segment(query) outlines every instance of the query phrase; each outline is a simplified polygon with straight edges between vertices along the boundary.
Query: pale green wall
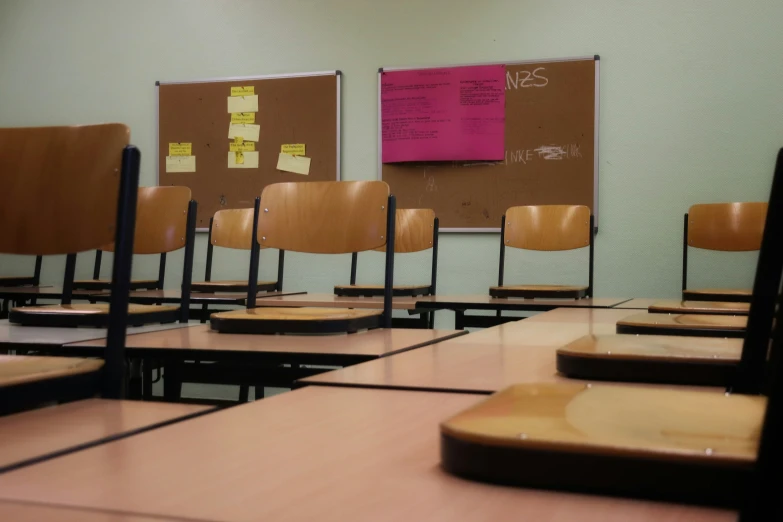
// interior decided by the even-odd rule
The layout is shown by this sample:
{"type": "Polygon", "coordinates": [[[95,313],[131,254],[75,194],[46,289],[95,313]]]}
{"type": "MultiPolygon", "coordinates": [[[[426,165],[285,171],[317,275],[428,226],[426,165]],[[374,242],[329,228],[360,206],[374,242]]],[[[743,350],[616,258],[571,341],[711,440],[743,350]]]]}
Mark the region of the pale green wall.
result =
{"type": "MultiPolygon", "coordinates": [[[[675,296],[679,290],[681,218],[690,203],[766,199],[776,149],[783,144],[783,2],[720,0],[597,1],[571,0],[334,0],[328,1],[0,0],[0,126],[17,126],[121,121],[131,125],[133,141],[143,153],[142,185],[154,185],[154,81],[339,69],[343,70],[343,180],[370,179],[376,176],[376,72],[379,67],[601,55],[600,194],[600,229],[596,249],[596,287],[598,296],[675,296]]],[[[446,293],[484,292],[496,277],[497,235],[451,235],[441,238],[440,291],[446,293]]],[[[349,258],[289,256],[287,288],[326,291],[347,278],[349,258]]],[[[755,255],[697,256],[712,271],[692,279],[740,286],[750,284],[755,255]]],[[[553,269],[550,256],[525,256],[528,265],[509,267],[507,281],[580,281],[583,273],[568,266],[553,269]]],[[[424,280],[426,258],[398,259],[398,281],[424,280]]],[[[233,256],[217,270],[217,276],[245,277],[246,258],[233,256]]],[[[360,277],[380,277],[381,255],[366,253],[360,277]]],[[[46,260],[45,281],[58,282],[62,272],[62,261],[46,260]]],[[[3,272],[26,272],[31,263],[3,259],[3,272]]],[[[196,277],[203,273],[205,238],[200,236],[196,256],[196,277]]],[[[154,261],[136,262],[136,275],[154,270],[154,261]]],[[[89,274],[90,254],[78,264],[82,276],[89,274]]],[[[176,286],[180,271],[170,271],[167,285],[176,286]]],[[[584,252],[567,258],[585,260],[584,252]]]]}

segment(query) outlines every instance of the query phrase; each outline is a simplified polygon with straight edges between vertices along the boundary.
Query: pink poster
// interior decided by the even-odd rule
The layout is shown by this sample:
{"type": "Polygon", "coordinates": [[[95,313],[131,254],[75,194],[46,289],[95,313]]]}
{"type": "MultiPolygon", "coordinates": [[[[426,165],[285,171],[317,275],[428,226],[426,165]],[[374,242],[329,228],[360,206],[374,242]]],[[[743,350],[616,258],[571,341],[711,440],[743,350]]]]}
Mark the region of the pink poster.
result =
{"type": "Polygon", "coordinates": [[[382,162],[474,160],[503,160],[505,145],[505,65],[490,65],[399,71],[383,71],[381,80],[382,162]]]}

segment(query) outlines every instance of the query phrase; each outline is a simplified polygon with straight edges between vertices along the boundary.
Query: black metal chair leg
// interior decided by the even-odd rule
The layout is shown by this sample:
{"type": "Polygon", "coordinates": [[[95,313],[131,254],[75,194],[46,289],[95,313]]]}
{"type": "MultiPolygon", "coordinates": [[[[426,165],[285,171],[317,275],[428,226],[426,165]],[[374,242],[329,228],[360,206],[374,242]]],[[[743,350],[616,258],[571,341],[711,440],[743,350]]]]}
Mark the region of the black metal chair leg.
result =
{"type": "Polygon", "coordinates": [[[247,402],[248,402],[249,398],[249,385],[240,385],[239,389],[239,393],[238,402],[242,403],[247,402]]]}
{"type": "Polygon", "coordinates": [[[263,384],[257,384],[254,386],[255,392],[255,400],[263,399],[265,395],[264,388],[263,384]]]}

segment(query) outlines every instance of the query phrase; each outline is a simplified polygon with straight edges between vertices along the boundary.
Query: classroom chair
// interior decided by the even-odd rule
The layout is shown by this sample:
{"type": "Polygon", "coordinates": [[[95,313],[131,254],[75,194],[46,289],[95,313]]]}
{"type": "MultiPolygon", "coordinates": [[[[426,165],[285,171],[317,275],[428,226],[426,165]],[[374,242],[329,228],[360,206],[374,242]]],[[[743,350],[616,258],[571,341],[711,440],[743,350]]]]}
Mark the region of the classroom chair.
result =
{"type": "MultiPolygon", "coordinates": [[[[187,322],[188,318],[195,232],[196,202],[191,200],[191,193],[188,187],[142,187],[138,189],[134,246],[133,254],[160,254],[185,248],[182,284],[182,297],[180,305],[153,305],[131,304],[128,312],[130,323],[135,326],[154,323],[187,322]]],[[[59,305],[24,306],[12,308],[9,314],[9,322],[31,326],[92,326],[105,327],[108,321],[110,305],[106,303],[72,304],[72,295],[76,256],[70,253],[66,259],[62,301],[59,305]]],[[[114,250],[114,245],[103,245],[102,250],[114,250]]]]}
{"type": "MultiPolygon", "coordinates": [[[[432,249],[431,275],[430,284],[408,285],[395,285],[393,289],[393,296],[419,296],[434,295],[436,291],[438,248],[439,221],[432,209],[397,209],[395,222],[395,254],[420,252],[425,250],[432,249]]],[[[358,259],[358,253],[352,253],[352,259],[349,285],[338,285],[334,287],[334,293],[339,296],[364,296],[369,297],[382,296],[384,292],[384,285],[356,284],[356,275],[358,259]]],[[[385,252],[385,247],[375,249],[380,252],[385,252]]]]}
{"type": "MultiPolygon", "coordinates": [[[[758,299],[768,286],[774,286],[778,264],[783,265],[783,255],[779,241],[765,244],[759,257],[751,303],[707,301],[703,302],[683,301],[663,301],[650,306],[647,318],[664,318],[674,324],[681,322],[692,325],[686,314],[692,311],[702,323],[712,317],[722,320],[736,321],[748,330],[742,330],[744,342],[739,339],[717,338],[698,338],[677,336],[641,335],[587,335],[557,350],[557,367],[559,372],[573,378],[715,386],[732,386],[741,361],[751,356],[747,353],[766,353],[768,345],[768,331],[755,331],[761,325],[766,325],[767,303],[758,299]],[[771,265],[768,273],[761,269],[771,265]]],[[[773,187],[783,185],[783,159],[779,158],[773,176],[773,187]]],[[[783,204],[783,200],[776,200],[777,193],[771,192],[769,206],[783,204]]],[[[637,322],[632,318],[625,318],[622,323],[637,322]]],[[[692,327],[688,333],[695,333],[692,327]]]]}
{"type": "Polygon", "coordinates": [[[774,520],[748,503],[775,503],[778,492],[781,457],[780,442],[783,414],[783,363],[780,356],[783,345],[783,306],[780,306],[783,268],[783,174],[783,149],[780,150],[753,290],[748,339],[729,391],[674,389],[561,382],[515,385],[444,422],[441,427],[442,464],[447,471],[472,479],[532,487],[638,497],[743,508],[754,515],[742,520],[774,520]]]}
{"type": "MultiPolygon", "coordinates": [[[[111,280],[103,279],[100,278],[103,250],[97,249],[95,255],[92,279],[86,280],[74,280],[72,289],[77,290],[106,291],[110,288],[111,280]]],[[[160,253],[158,278],[154,280],[150,279],[143,279],[139,280],[135,279],[131,281],[131,290],[146,290],[163,289],[165,281],[166,257],[166,253],[160,253]]],[[[105,247],[106,250],[112,251],[112,247],[105,247]]]]}
{"type": "MultiPolygon", "coordinates": [[[[203,282],[193,282],[192,291],[209,293],[222,292],[248,292],[248,282],[244,280],[229,280],[211,281],[213,250],[215,246],[224,248],[250,251],[253,243],[252,232],[253,234],[254,209],[228,209],[217,211],[210,221],[206,262],[205,278],[203,282]]],[[[257,281],[256,285],[257,291],[282,291],[282,283],[284,256],[284,251],[280,250],[278,257],[278,276],[277,281],[257,281]]]]}
{"type": "Polygon", "coordinates": [[[106,321],[108,332],[104,360],[69,359],[48,357],[5,356],[0,359],[0,403],[3,414],[53,401],[78,399],[100,393],[106,398],[121,398],[124,393],[124,350],[140,156],[136,148],[128,145],[130,133],[126,126],[118,123],[86,126],[0,129],[0,253],[27,255],[60,255],[91,250],[113,241],[117,246],[113,270],[112,291],[113,299],[106,321]]]}
{"type": "Polygon", "coordinates": [[[754,251],[759,250],[767,207],[767,202],[740,202],[733,203],[698,204],[691,207],[684,217],[683,250],[682,300],[719,301],[732,301],[749,302],[751,293],[749,289],[733,289],[711,288],[688,289],[688,247],[725,252],[754,251]]]}
{"type": "Polygon", "coordinates": [[[280,183],[267,186],[255,203],[254,237],[257,243],[251,250],[251,255],[247,309],[215,313],[210,316],[211,328],[219,332],[271,334],[278,333],[323,333],[354,332],[365,329],[391,326],[395,224],[395,197],[390,195],[388,185],[381,181],[354,181],[350,182],[314,182],[280,183]],[[343,254],[376,249],[388,245],[385,257],[384,305],[382,311],[374,310],[323,308],[287,308],[269,307],[255,308],[259,250],[263,246],[282,250],[318,254],[343,254]]]}
{"type": "Polygon", "coordinates": [[[26,286],[38,286],[40,283],[40,276],[42,265],[42,255],[36,255],[34,269],[32,276],[0,276],[0,289],[9,287],[26,286]]]}
{"type": "Polygon", "coordinates": [[[510,207],[501,221],[499,272],[498,285],[490,288],[490,296],[500,298],[566,298],[579,299],[593,296],[594,220],[588,207],[579,205],[539,205],[510,207]],[[543,251],[561,251],[589,247],[588,286],[572,285],[504,285],[505,247],[543,251]]]}

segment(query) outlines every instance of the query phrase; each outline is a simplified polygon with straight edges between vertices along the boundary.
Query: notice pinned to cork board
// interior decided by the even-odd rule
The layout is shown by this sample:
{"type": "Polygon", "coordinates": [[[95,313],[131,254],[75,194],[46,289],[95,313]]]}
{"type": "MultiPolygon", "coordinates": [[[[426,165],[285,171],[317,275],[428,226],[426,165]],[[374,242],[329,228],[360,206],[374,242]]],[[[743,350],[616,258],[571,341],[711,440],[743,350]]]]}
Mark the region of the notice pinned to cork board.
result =
{"type": "MultiPolygon", "coordinates": [[[[505,146],[501,160],[417,161],[390,162],[382,139],[380,155],[380,178],[387,182],[397,199],[398,208],[433,208],[440,219],[440,231],[479,232],[499,230],[501,217],[509,207],[520,205],[574,204],[590,206],[597,220],[598,163],[597,159],[599,61],[597,57],[511,63],[505,64],[505,146]]],[[[410,69],[382,69],[379,73],[380,100],[384,100],[384,85],[391,89],[398,84],[393,75],[409,73],[410,69]]],[[[397,114],[384,114],[382,102],[379,132],[382,137],[400,138],[387,132],[400,127],[397,114]]],[[[414,112],[402,115],[409,120],[415,118],[416,128],[428,125],[430,105],[418,101],[414,112]]],[[[420,139],[421,134],[403,137],[412,141],[420,139]]],[[[428,87],[423,81],[415,87],[420,90],[428,87]]]]}
{"type": "Polygon", "coordinates": [[[198,203],[197,228],[206,229],[214,212],[226,208],[250,208],[266,186],[274,183],[293,181],[334,181],[340,179],[339,155],[340,145],[339,115],[340,111],[340,71],[325,72],[263,77],[183,82],[158,82],[158,185],[187,185],[198,203]],[[305,150],[310,161],[308,175],[277,169],[282,148],[295,144],[305,150]],[[180,166],[182,159],[171,160],[171,152],[185,155],[185,145],[191,146],[188,155],[198,159],[198,169],[180,166]]]}

